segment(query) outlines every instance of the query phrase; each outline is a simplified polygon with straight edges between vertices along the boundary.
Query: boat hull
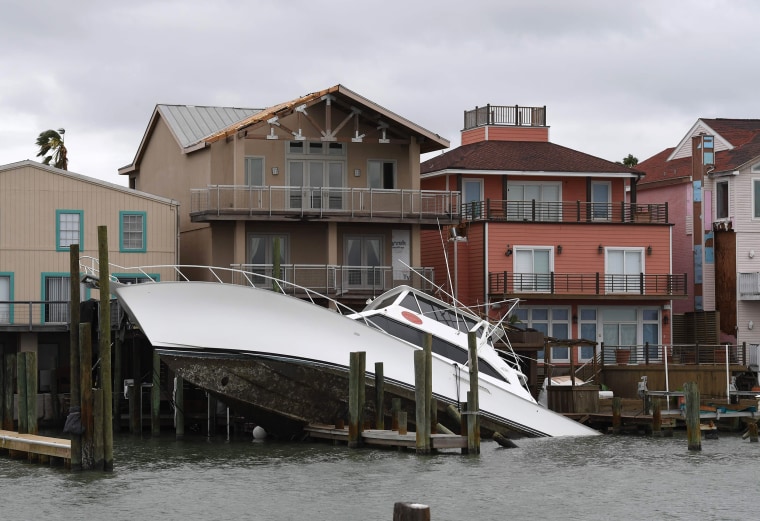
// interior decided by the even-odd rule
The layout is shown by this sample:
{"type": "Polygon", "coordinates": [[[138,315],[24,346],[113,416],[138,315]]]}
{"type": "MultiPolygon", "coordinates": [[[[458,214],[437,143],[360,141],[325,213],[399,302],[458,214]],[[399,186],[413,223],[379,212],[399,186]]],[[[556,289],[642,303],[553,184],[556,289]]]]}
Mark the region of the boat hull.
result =
{"type": "MultiPolygon", "coordinates": [[[[360,322],[351,320],[333,311],[298,299],[262,289],[227,284],[200,282],[162,282],[119,287],[114,289],[120,303],[154,348],[179,351],[233,353],[262,357],[280,357],[294,364],[312,365],[347,373],[351,352],[362,351],[366,353],[367,368],[373,368],[375,363],[383,362],[386,385],[414,390],[414,353],[418,348],[360,322]]],[[[527,436],[586,436],[600,433],[579,423],[544,408],[537,403],[512,394],[496,379],[481,374],[479,378],[479,403],[482,417],[527,436]]],[[[451,403],[464,401],[469,387],[469,371],[434,353],[432,392],[440,400],[451,403]]]]}

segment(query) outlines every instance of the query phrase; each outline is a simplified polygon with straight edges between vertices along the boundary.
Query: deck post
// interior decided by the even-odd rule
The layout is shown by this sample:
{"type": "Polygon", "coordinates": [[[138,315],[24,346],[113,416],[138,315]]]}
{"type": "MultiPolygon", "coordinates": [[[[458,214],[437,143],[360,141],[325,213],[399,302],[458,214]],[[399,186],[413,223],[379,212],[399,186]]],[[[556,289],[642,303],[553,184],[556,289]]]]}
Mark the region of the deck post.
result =
{"type": "Polygon", "coordinates": [[[85,323],[80,323],[79,333],[80,345],[80,376],[81,398],[81,418],[84,431],[82,435],[82,470],[93,470],[94,460],[94,432],[92,373],[92,350],[91,323],[87,322],[85,323]]]}
{"type": "Polygon", "coordinates": [[[688,443],[688,450],[693,451],[701,451],[700,407],[700,396],[698,386],[696,382],[686,382],[683,386],[685,398],[685,412],[688,443]]]}
{"type": "Polygon", "coordinates": [[[26,392],[27,428],[27,434],[38,435],[38,430],[37,392],[38,388],[37,354],[34,352],[24,352],[26,360],[25,366],[26,374],[26,392]]]}
{"type": "Polygon", "coordinates": [[[152,367],[151,407],[151,432],[153,437],[157,437],[160,436],[160,357],[154,348],[152,359],[153,360],[152,367]]]}
{"type": "Polygon", "coordinates": [[[177,375],[174,380],[175,389],[174,394],[175,418],[175,426],[176,438],[180,439],[184,438],[184,381],[182,377],[177,375]]]}
{"type": "Polygon", "coordinates": [[[113,406],[111,328],[111,305],[110,276],[108,256],[108,245],[107,226],[98,226],[99,274],[100,313],[99,318],[100,384],[103,394],[102,398],[103,402],[102,414],[103,424],[103,469],[109,471],[113,471],[113,406]]]}
{"type": "Polygon", "coordinates": [[[120,430],[121,400],[122,394],[121,390],[122,386],[122,342],[121,331],[117,331],[113,339],[112,393],[112,409],[111,413],[112,427],[112,433],[120,430]]]}
{"type": "Polygon", "coordinates": [[[757,443],[758,441],[758,424],[755,422],[751,422],[748,424],[748,428],[749,438],[751,443],[757,443]]]}
{"type": "Polygon", "coordinates": [[[621,417],[622,409],[622,399],[616,395],[612,400],[612,430],[613,434],[619,434],[621,430],[621,425],[622,421],[621,417]]]}
{"type": "Polygon", "coordinates": [[[430,521],[430,510],[429,506],[415,503],[398,502],[394,504],[393,521],[430,521]]]}
{"type": "Polygon", "coordinates": [[[417,454],[426,454],[430,452],[429,443],[426,438],[425,434],[426,430],[426,425],[430,425],[427,413],[429,409],[426,405],[425,391],[426,387],[425,379],[426,373],[425,363],[426,361],[426,352],[419,350],[415,350],[414,355],[415,395],[415,413],[416,448],[417,454]]]}
{"type": "Polygon", "coordinates": [[[385,430],[385,417],[384,386],[384,369],[383,362],[375,362],[375,412],[376,413],[375,424],[376,429],[381,430],[385,430]]]}
{"type": "Polygon", "coordinates": [[[392,398],[391,413],[391,430],[395,431],[399,430],[399,414],[401,411],[401,398],[392,398]]]}
{"type": "Polygon", "coordinates": [[[2,426],[3,430],[14,431],[14,420],[13,416],[14,408],[14,390],[13,386],[14,382],[16,365],[16,354],[6,354],[4,357],[4,380],[3,384],[4,390],[4,402],[2,422],[2,426]]]}
{"type": "Polygon", "coordinates": [[[425,354],[425,372],[424,383],[425,381],[424,396],[425,416],[427,420],[424,425],[424,430],[425,448],[429,453],[432,448],[431,434],[433,431],[433,420],[432,407],[433,407],[432,392],[432,334],[429,333],[425,335],[423,343],[423,351],[425,354]]]}
{"type": "Polygon", "coordinates": [[[27,392],[26,381],[26,359],[25,352],[19,352],[16,357],[16,373],[18,402],[18,433],[23,434],[28,433],[28,423],[27,404],[28,402],[26,396],[27,392]]]}
{"type": "MultiPolygon", "coordinates": [[[[80,364],[80,346],[79,342],[80,322],[80,304],[79,261],[79,244],[71,244],[70,249],[70,323],[69,327],[70,343],[70,356],[69,360],[70,370],[70,408],[68,414],[73,410],[81,410],[80,364]]],[[[71,470],[82,470],[82,452],[81,448],[82,436],[78,434],[71,434],[71,470]]]]}
{"type": "Polygon", "coordinates": [[[4,356],[2,352],[0,352],[0,429],[6,430],[4,426],[5,410],[5,381],[4,356]]]}
{"type": "Polygon", "coordinates": [[[468,362],[469,368],[469,377],[470,389],[467,395],[468,406],[467,409],[467,416],[468,454],[480,454],[480,448],[479,402],[478,391],[479,386],[477,344],[477,338],[475,332],[469,332],[468,336],[469,358],[468,362]]]}
{"type": "Polygon", "coordinates": [[[141,391],[139,380],[134,379],[132,385],[128,386],[129,418],[129,430],[132,435],[140,435],[142,427],[141,418],[140,402],[139,395],[141,391]]]}
{"type": "Polygon", "coordinates": [[[406,435],[408,432],[408,426],[407,411],[398,411],[398,431],[399,435],[406,435]]]}

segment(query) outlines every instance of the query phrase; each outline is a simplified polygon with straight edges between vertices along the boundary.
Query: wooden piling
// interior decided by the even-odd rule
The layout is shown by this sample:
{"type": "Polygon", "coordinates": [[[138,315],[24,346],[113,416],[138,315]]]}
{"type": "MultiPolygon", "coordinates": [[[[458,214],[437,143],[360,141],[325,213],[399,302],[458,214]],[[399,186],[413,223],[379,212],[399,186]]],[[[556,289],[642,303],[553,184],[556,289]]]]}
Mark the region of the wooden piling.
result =
{"type": "Polygon", "coordinates": [[[406,435],[408,432],[408,426],[407,411],[398,411],[398,431],[399,435],[406,435]]]}
{"type": "Polygon", "coordinates": [[[477,341],[476,333],[469,331],[468,336],[469,359],[468,363],[470,386],[468,393],[468,413],[467,418],[468,454],[480,454],[480,437],[479,412],[478,383],[479,385],[478,368],[477,341]]]}
{"type": "Polygon", "coordinates": [[[366,353],[362,352],[352,352],[350,355],[349,378],[349,425],[348,448],[357,448],[361,442],[361,434],[363,427],[363,409],[364,407],[363,392],[365,384],[365,368],[364,363],[366,359],[366,353]]]}
{"type": "Polygon", "coordinates": [[[0,430],[5,430],[4,426],[5,410],[5,396],[6,392],[5,387],[5,371],[4,367],[5,357],[0,348],[0,430]]]}
{"type": "Polygon", "coordinates": [[[113,471],[113,397],[111,334],[110,273],[108,254],[108,247],[107,226],[102,225],[98,228],[100,309],[99,326],[100,382],[103,393],[103,426],[104,470],[113,471]]]}
{"type": "Polygon", "coordinates": [[[122,339],[121,332],[119,331],[114,336],[113,341],[112,390],[112,432],[119,431],[121,427],[120,416],[122,397],[122,388],[123,384],[122,375],[122,339]]]}
{"type": "MultiPolygon", "coordinates": [[[[69,330],[70,340],[69,344],[70,348],[70,408],[81,408],[80,365],[80,348],[79,343],[80,321],[80,304],[79,259],[79,244],[71,244],[70,249],[70,323],[69,330]]],[[[71,434],[71,470],[81,470],[82,464],[81,435],[71,434]]]]}
{"type": "Polygon", "coordinates": [[[662,425],[661,404],[659,399],[653,399],[652,402],[652,432],[653,436],[662,436],[662,425]]]}
{"type": "Polygon", "coordinates": [[[160,357],[154,348],[153,353],[151,399],[151,432],[153,437],[157,437],[160,436],[160,357]]]}
{"type": "Polygon", "coordinates": [[[394,504],[393,521],[430,521],[430,508],[426,505],[416,503],[398,502],[394,504]]]}
{"type": "Polygon", "coordinates": [[[759,442],[758,441],[758,424],[755,422],[750,422],[748,425],[748,430],[750,442],[755,443],[759,442]]]}
{"type": "Polygon", "coordinates": [[[129,415],[129,429],[131,434],[140,436],[142,427],[141,416],[140,396],[141,390],[139,381],[135,379],[132,385],[128,387],[129,415]]]}
{"type": "Polygon", "coordinates": [[[693,451],[701,451],[700,405],[700,396],[698,386],[696,382],[687,382],[683,385],[685,400],[685,418],[687,431],[688,445],[688,450],[693,451]]]}
{"type": "Polygon", "coordinates": [[[430,408],[427,405],[425,393],[426,387],[426,353],[417,349],[414,353],[415,396],[415,418],[416,450],[418,454],[428,454],[430,451],[429,437],[426,437],[426,427],[429,423],[428,413],[430,408]]]}
{"type": "Polygon", "coordinates": [[[375,424],[377,430],[385,430],[385,422],[384,381],[384,367],[382,362],[375,362],[375,416],[375,424]]]}
{"type": "Polygon", "coordinates": [[[17,402],[18,414],[17,413],[18,421],[18,431],[20,434],[24,434],[28,433],[27,394],[26,378],[27,374],[26,369],[26,357],[24,352],[20,352],[16,357],[16,368],[17,390],[18,398],[17,402]]]}
{"type": "Polygon", "coordinates": [[[81,398],[81,418],[84,429],[82,436],[81,448],[82,458],[82,470],[91,470],[94,465],[94,428],[92,382],[92,348],[91,327],[91,323],[80,323],[79,333],[80,345],[80,376],[81,398]]]}
{"type": "Polygon", "coordinates": [[[432,399],[432,334],[429,333],[425,335],[423,342],[423,351],[425,354],[425,386],[424,390],[425,406],[426,410],[425,415],[427,420],[424,426],[424,433],[427,450],[430,451],[432,447],[431,435],[433,431],[433,417],[432,410],[433,406],[432,399]]]}
{"type": "Polygon", "coordinates": [[[613,434],[619,434],[621,430],[622,418],[622,399],[616,395],[612,400],[612,430],[613,434]]]}
{"type": "Polygon", "coordinates": [[[395,431],[399,430],[399,416],[398,416],[401,411],[401,398],[392,398],[391,403],[391,419],[392,417],[391,424],[391,430],[395,431]]]}
{"type": "Polygon", "coordinates": [[[175,414],[175,428],[176,438],[180,439],[184,438],[184,379],[180,376],[175,376],[175,394],[174,398],[175,414]]]}
{"type": "Polygon", "coordinates": [[[38,435],[38,430],[37,392],[38,388],[37,354],[34,352],[24,352],[26,360],[25,366],[26,374],[26,388],[27,434],[38,435]]]}
{"type": "Polygon", "coordinates": [[[105,466],[105,442],[104,429],[105,425],[104,402],[104,394],[103,389],[98,388],[92,390],[93,401],[93,470],[104,470],[105,466]]]}
{"type": "Polygon", "coordinates": [[[4,380],[3,384],[4,390],[3,409],[2,426],[3,430],[14,431],[14,384],[16,365],[16,354],[6,354],[4,357],[4,380]]]}

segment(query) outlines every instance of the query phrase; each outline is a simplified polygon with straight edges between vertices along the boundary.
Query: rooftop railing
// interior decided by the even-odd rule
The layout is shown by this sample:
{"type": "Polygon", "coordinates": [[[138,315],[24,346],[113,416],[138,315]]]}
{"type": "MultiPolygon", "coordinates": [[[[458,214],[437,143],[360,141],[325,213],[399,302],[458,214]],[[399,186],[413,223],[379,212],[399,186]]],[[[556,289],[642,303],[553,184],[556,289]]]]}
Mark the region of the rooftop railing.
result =
{"type": "Polygon", "coordinates": [[[207,216],[240,215],[315,217],[343,217],[388,218],[405,220],[440,219],[450,220],[457,219],[460,206],[460,193],[447,191],[396,189],[334,188],[326,187],[273,186],[213,185],[204,188],[191,190],[191,214],[203,214],[207,216]]]}
{"type": "Polygon", "coordinates": [[[603,223],[668,224],[668,203],[646,204],[619,202],[615,203],[563,202],[513,201],[485,199],[487,200],[467,203],[463,204],[461,211],[462,219],[466,221],[485,220],[499,222],[546,222],[569,223],[603,223]]]}
{"type": "Polygon", "coordinates": [[[642,273],[636,274],[573,273],[519,273],[503,271],[501,272],[488,272],[488,291],[490,295],[505,295],[529,293],[551,295],[600,295],[663,296],[687,296],[687,275],[642,273]]]}
{"type": "Polygon", "coordinates": [[[522,126],[546,126],[546,107],[525,107],[516,105],[512,106],[489,105],[482,107],[476,107],[475,109],[464,112],[464,130],[487,125],[522,126]]]}

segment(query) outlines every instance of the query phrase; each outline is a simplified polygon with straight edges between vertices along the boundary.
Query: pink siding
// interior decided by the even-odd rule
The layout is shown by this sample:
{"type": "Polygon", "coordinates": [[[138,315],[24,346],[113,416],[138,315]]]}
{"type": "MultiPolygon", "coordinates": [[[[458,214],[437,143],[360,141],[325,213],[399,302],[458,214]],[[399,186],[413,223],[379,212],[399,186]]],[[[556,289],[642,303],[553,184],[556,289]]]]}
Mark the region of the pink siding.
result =
{"type": "Polygon", "coordinates": [[[549,131],[548,127],[498,126],[487,126],[461,131],[461,144],[464,145],[482,141],[506,141],[549,142],[549,131]]]}
{"type": "Polygon", "coordinates": [[[485,141],[485,127],[477,127],[479,128],[471,129],[466,131],[462,131],[461,136],[461,144],[462,146],[477,142],[485,141]]]}
{"type": "Polygon", "coordinates": [[[685,183],[646,190],[638,190],[637,197],[637,203],[661,203],[668,200],[669,221],[673,223],[672,232],[673,236],[672,243],[673,256],[672,269],[673,274],[686,274],[688,283],[687,288],[690,299],[673,300],[673,313],[685,313],[694,309],[693,296],[694,269],[693,262],[693,235],[687,234],[686,223],[692,214],[690,191],[692,185],[685,183]]]}

